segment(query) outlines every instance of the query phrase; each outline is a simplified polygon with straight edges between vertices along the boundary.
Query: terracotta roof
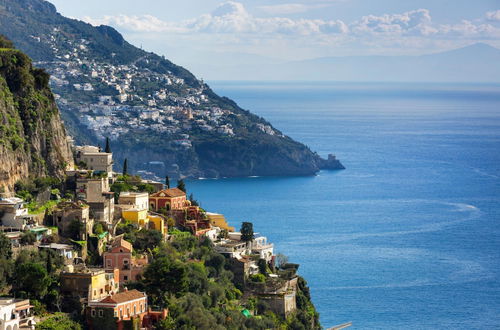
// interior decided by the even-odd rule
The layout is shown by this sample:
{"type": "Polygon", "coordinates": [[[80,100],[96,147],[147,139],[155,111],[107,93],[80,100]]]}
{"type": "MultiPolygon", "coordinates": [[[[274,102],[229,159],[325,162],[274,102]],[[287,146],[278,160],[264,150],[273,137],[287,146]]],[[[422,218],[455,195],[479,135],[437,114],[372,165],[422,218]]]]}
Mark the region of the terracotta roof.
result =
{"type": "Polygon", "coordinates": [[[135,289],[128,291],[124,291],[107,297],[100,301],[102,303],[114,303],[118,304],[146,297],[146,294],[135,289]]]}
{"type": "Polygon", "coordinates": [[[151,195],[151,197],[177,197],[186,196],[186,193],[178,188],[171,188],[169,189],[165,189],[151,195]]]}
{"type": "Polygon", "coordinates": [[[126,248],[131,251],[132,251],[132,244],[124,239],[124,234],[123,234],[116,237],[115,238],[112,243],[112,246],[113,248],[118,247],[122,247],[126,248]]]}

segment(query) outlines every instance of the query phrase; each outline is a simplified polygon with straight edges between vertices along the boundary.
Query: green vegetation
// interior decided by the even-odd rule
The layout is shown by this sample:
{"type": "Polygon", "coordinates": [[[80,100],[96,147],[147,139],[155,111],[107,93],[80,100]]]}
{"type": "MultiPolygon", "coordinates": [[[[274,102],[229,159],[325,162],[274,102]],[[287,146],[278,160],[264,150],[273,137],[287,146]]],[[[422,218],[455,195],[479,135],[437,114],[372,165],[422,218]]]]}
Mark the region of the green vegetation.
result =
{"type": "Polygon", "coordinates": [[[47,317],[36,325],[36,330],[81,330],[82,328],[80,324],[71,319],[69,315],[64,313],[56,313],[47,317]]]}
{"type": "Polygon", "coordinates": [[[183,179],[179,179],[177,183],[177,188],[181,190],[186,193],[187,192],[185,183],[183,179]]]}
{"type": "Polygon", "coordinates": [[[240,230],[241,234],[241,240],[245,242],[250,242],[254,239],[253,224],[249,222],[243,222],[240,230]]]}
{"type": "Polygon", "coordinates": [[[141,178],[139,176],[125,175],[121,175],[123,176],[118,176],[114,184],[110,186],[110,190],[115,193],[115,201],[118,201],[118,198],[121,192],[145,192],[152,193],[156,190],[152,185],[147,183],[143,183],[141,178]]]}

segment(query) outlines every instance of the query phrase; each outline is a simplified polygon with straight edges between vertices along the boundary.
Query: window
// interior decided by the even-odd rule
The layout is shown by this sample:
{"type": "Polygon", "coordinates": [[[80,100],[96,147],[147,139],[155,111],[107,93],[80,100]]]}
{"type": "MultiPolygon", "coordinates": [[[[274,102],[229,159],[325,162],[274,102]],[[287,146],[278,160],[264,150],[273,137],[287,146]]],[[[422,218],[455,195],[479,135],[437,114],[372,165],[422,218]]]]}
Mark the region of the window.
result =
{"type": "Polygon", "coordinates": [[[100,291],[100,294],[103,294],[103,289],[101,287],[100,291]]]}
{"type": "Polygon", "coordinates": [[[91,312],[91,316],[94,317],[96,316],[96,312],[95,309],[92,309],[91,312]]]}
{"type": "Polygon", "coordinates": [[[127,316],[130,316],[130,309],[131,308],[127,307],[127,316]]]}
{"type": "Polygon", "coordinates": [[[115,309],[114,311],[114,317],[117,317],[118,315],[117,311],[115,309]]]}
{"type": "Polygon", "coordinates": [[[140,312],[143,313],[144,311],[143,307],[143,303],[141,303],[140,306],[140,312]]]}
{"type": "Polygon", "coordinates": [[[136,308],[136,304],[134,304],[133,311],[133,315],[136,315],[137,313],[136,308]]]}
{"type": "Polygon", "coordinates": [[[106,263],[107,267],[112,267],[112,260],[110,259],[106,259],[106,263]]]}
{"type": "Polygon", "coordinates": [[[121,307],[120,309],[120,318],[124,317],[123,316],[123,311],[121,307]]]}
{"type": "Polygon", "coordinates": [[[99,310],[98,315],[99,313],[99,317],[103,317],[103,310],[99,310]]]}
{"type": "Polygon", "coordinates": [[[124,275],[123,279],[125,280],[123,281],[128,281],[128,276],[126,275],[124,275]]]}

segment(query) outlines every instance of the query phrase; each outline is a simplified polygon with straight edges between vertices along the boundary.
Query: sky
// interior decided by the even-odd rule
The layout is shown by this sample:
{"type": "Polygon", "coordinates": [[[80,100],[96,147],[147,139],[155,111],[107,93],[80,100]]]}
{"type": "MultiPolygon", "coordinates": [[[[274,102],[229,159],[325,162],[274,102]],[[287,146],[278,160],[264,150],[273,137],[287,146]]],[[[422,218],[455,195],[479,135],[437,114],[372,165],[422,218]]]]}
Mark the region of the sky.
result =
{"type": "Polygon", "coordinates": [[[165,56],[177,63],[188,66],[194,62],[203,63],[232,61],[236,58],[258,61],[291,61],[334,56],[371,55],[416,55],[432,53],[453,49],[480,42],[500,48],[500,0],[236,0],[232,1],[210,0],[185,0],[181,1],[165,0],[50,0],[63,15],[83,20],[95,25],[104,24],[112,26],[122,33],[129,42],[165,56]]]}

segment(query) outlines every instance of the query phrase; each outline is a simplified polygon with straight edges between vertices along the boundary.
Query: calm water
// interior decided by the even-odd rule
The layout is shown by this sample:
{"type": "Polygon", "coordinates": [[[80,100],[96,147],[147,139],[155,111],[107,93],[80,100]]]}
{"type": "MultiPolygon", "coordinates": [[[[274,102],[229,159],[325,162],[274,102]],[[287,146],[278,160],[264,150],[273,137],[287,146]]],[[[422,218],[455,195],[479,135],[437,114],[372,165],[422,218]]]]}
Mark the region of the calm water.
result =
{"type": "Polygon", "coordinates": [[[445,329],[449,328],[500,329],[500,86],[482,85],[297,84],[219,83],[211,84],[217,92],[234,99],[242,106],[266,118],[286,134],[306,144],[323,155],[333,151],[342,161],[348,170],[334,172],[324,171],[313,177],[226,179],[188,182],[188,187],[208,210],[225,214],[229,221],[239,229],[240,221],[253,221],[255,229],[275,243],[275,251],[287,254],[292,262],[301,263],[300,272],[308,281],[324,327],[353,320],[353,329],[445,329]]]}

